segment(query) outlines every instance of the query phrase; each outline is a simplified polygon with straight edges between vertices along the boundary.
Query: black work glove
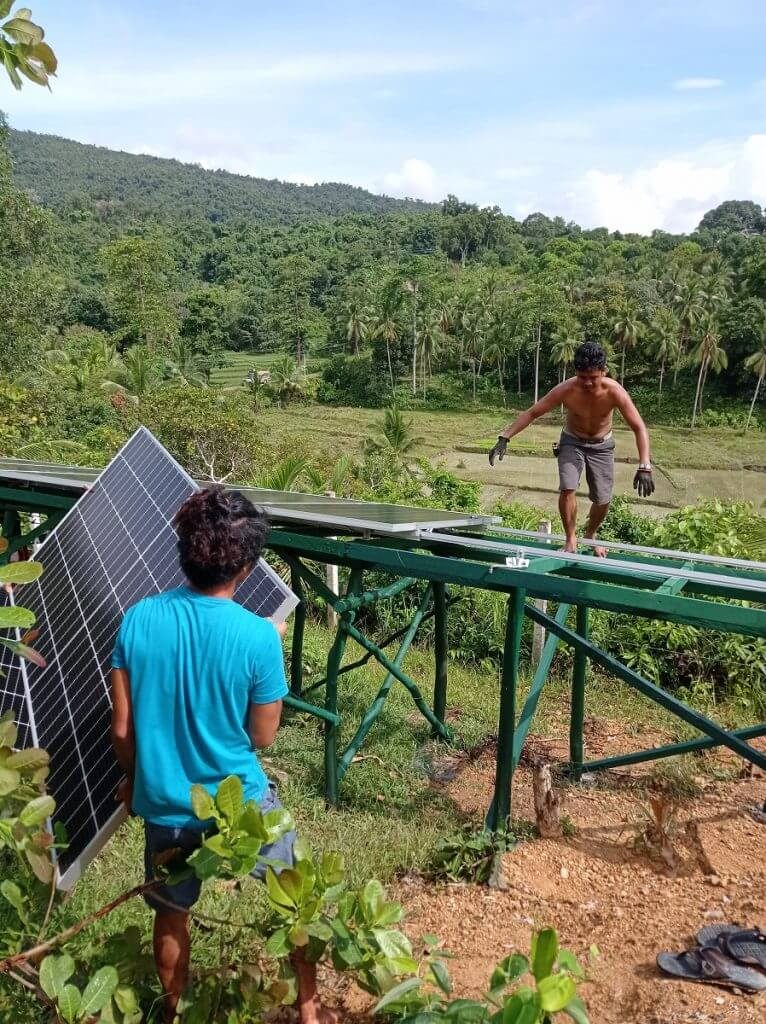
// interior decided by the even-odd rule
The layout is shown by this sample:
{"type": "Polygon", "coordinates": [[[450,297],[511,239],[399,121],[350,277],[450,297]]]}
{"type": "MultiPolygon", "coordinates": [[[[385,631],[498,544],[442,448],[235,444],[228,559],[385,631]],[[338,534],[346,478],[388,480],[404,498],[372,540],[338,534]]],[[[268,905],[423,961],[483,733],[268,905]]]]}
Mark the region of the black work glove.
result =
{"type": "Polygon", "coordinates": [[[643,469],[639,468],[634,475],[633,486],[640,497],[647,497],[654,493],[655,487],[651,469],[643,469]]]}
{"type": "Polygon", "coordinates": [[[489,453],[489,462],[491,466],[494,466],[495,458],[502,462],[506,452],[508,444],[508,439],[500,434],[497,442],[489,453]]]}

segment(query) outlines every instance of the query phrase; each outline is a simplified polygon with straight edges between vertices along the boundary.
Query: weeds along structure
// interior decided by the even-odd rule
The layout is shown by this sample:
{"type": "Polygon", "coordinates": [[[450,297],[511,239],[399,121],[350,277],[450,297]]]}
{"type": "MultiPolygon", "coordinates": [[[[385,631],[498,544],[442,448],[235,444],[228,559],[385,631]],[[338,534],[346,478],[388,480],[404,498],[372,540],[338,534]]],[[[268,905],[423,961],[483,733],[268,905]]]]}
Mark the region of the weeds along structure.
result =
{"type": "MultiPolygon", "coordinates": [[[[497,761],[494,795],[485,820],[490,830],[502,829],[511,816],[513,776],[559,645],[573,648],[569,763],[564,768],[575,781],[581,774],[722,746],[766,771],[766,755],[747,742],[766,733],[766,722],[735,730],[726,729],[595,645],[589,637],[589,616],[592,608],[751,637],[766,637],[766,564],[713,556],[611,544],[606,558],[562,552],[550,535],[502,529],[486,517],[240,488],[268,511],[273,523],[267,547],[287,565],[298,601],[292,634],[291,691],[285,702],[296,711],[318,717],[324,724],[324,794],[329,805],[339,803],[342,780],[377,719],[394,684],[403,685],[436,737],[448,743],[452,736],[445,718],[449,692],[447,625],[454,599],[449,587],[477,588],[507,594],[506,632],[500,680],[497,761]],[[583,726],[587,696],[587,669],[589,661],[699,732],[699,738],[589,762],[584,759],[583,726]],[[308,606],[314,599],[333,607],[337,624],[322,679],[304,685],[303,640],[308,606]],[[339,742],[348,673],[373,659],[380,665],[384,679],[344,750],[339,742]],[[415,610],[407,625],[384,638],[372,639],[361,629],[360,612],[404,593],[411,595],[415,610]],[[401,666],[423,623],[433,621],[434,693],[427,698],[401,666]],[[521,635],[525,616],[548,632],[527,699],[520,709],[517,700],[521,635]],[[348,569],[344,593],[334,594],[320,568],[323,563],[348,569]],[[362,658],[344,664],[344,651],[350,638],[364,650],[362,658]],[[383,573],[390,582],[368,588],[364,582],[383,573]],[[540,610],[540,600],[556,604],[555,615],[540,610]]],[[[85,489],[96,471],[13,460],[0,460],[0,509],[7,546],[3,559],[45,535],[85,489]]]]}

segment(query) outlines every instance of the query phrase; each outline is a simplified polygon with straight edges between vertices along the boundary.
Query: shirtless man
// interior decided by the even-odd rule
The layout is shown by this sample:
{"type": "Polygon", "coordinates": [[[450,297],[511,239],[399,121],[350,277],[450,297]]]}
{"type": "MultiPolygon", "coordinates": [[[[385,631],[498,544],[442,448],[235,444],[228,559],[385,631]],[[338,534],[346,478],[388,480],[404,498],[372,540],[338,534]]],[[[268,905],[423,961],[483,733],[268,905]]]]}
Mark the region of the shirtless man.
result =
{"type": "MultiPolygon", "coordinates": [[[[613,413],[616,408],[635,435],[639,464],[632,486],[642,498],[654,493],[648,431],[627,391],[613,379],[606,376],[606,354],[599,345],[588,341],[577,349],[574,356],[575,376],[558,385],[503,430],[489,454],[490,465],[494,466],[495,458],[503,459],[510,439],[525,429],[539,417],[561,405],[566,409],[566,421],[560,440],[553,448],[558,460],[560,484],[559,509],[566,536],[565,551],[577,551],[576,526],[576,491],[584,468],[592,502],[585,530],[585,537],[592,540],[607,514],[612,494],[614,478],[614,441],[612,431],[613,413]]],[[[604,558],[607,549],[596,547],[594,553],[604,558]]]]}

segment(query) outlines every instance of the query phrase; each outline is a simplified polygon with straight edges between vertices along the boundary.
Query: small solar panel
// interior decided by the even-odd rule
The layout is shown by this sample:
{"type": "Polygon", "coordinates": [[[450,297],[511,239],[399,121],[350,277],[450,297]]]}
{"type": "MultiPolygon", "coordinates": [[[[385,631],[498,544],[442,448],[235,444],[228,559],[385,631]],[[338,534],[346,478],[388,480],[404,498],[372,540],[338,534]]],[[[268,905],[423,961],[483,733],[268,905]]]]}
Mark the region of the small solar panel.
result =
{"type": "MultiPolygon", "coordinates": [[[[0,711],[12,708],[20,727],[19,746],[37,743],[52,755],[48,789],[57,801],[56,818],[68,828],[69,847],[58,856],[59,886],[69,888],[120,822],[122,814],[115,811],[114,792],[121,775],[110,744],[111,699],[108,678],[115,639],[125,610],[143,597],[174,588],[185,582],[178,563],[173,515],[197,485],[142,426],[44,542],[35,557],[45,568],[38,582],[15,588],[12,601],[34,611],[41,632],[35,646],[48,663],[44,670],[29,663],[12,662],[0,682],[0,711]]],[[[252,612],[281,621],[294,609],[298,599],[263,560],[240,586],[235,598],[252,612]]]]}

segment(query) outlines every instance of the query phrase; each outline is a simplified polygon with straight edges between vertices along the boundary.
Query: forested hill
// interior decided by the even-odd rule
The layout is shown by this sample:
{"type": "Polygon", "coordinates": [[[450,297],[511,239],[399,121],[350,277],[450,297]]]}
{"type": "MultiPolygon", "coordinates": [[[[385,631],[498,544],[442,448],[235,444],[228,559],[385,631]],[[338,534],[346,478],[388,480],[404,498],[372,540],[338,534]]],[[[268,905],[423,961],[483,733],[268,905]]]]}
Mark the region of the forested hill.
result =
{"type": "Polygon", "coordinates": [[[319,216],[426,211],[433,207],[418,201],[393,199],[342,183],[326,183],[310,186],[239,175],[220,170],[208,170],[172,159],[133,154],[85,144],[55,136],[23,131],[11,131],[9,141],[16,183],[33,193],[42,204],[60,210],[97,205],[101,214],[119,219],[153,214],[168,218],[191,218],[217,222],[246,219],[288,224],[319,216]]]}

